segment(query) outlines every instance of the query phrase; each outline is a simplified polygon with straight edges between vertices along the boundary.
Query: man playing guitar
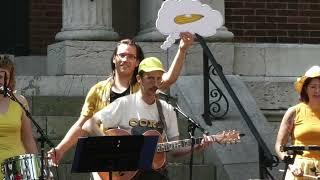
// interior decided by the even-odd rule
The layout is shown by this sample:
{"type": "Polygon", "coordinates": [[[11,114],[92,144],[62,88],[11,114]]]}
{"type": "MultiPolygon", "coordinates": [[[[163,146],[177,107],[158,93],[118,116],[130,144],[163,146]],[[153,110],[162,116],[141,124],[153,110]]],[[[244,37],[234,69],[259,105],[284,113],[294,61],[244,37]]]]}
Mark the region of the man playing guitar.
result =
{"type": "MultiPolygon", "coordinates": [[[[140,90],[134,94],[119,98],[109,105],[97,113],[90,119],[86,122],[83,128],[88,134],[97,136],[98,135],[102,136],[106,133],[111,133],[111,135],[120,135],[126,132],[133,135],[150,134],[155,135],[150,132],[157,132],[162,137],[158,138],[165,141],[174,141],[179,140],[179,134],[176,114],[173,107],[166,102],[157,98],[156,92],[161,81],[162,75],[164,71],[163,65],[159,59],[154,57],[150,57],[143,60],[139,65],[137,79],[140,84],[140,90]],[[101,123],[106,127],[110,129],[105,132],[103,132],[99,127],[101,123]]],[[[163,164],[160,164],[156,170],[134,173],[134,179],[151,179],[168,180],[168,178],[163,164]]],[[[195,146],[195,151],[199,151],[204,149],[214,142],[214,137],[204,135],[200,143],[195,146]]],[[[190,152],[190,147],[183,147],[170,152],[175,156],[186,155],[190,152]]],[[[103,175],[103,173],[99,173],[101,179],[107,179],[108,175],[103,175]]],[[[118,179],[131,179],[131,177],[122,178],[118,176],[118,179]]],[[[154,159],[155,162],[156,157],[154,159]]]]}

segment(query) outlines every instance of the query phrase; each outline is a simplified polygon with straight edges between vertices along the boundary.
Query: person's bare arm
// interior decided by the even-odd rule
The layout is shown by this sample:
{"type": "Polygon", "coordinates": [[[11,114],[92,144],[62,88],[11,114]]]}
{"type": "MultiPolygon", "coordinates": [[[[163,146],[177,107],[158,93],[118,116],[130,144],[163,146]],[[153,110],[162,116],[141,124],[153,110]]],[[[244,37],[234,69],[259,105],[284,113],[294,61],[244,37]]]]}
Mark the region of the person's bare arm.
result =
{"type": "Polygon", "coordinates": [[[185,61],[186,55],[188,49],[192,44],[194,40],[194,38],[192,34],[188,32],[182,32],[184,33],[180,33],[181,40],[178,48],[177,53],[169,69],[166,73],[163,74],[162,78],[162,82],[160,85],[159,89],[162,90],[167,90],[171,84],[172,85],[177,80],[180,74],[182,68],[185,61]]]}
{"type": "Polygon", "coordinates": [[[287,154],[286,152],[281,152],[280,148],[282,145],[286,145],[288,142],[293,129],[295,115],[295,111],[294,107],[292,107],[288,109],[283,117],[282,121],[279,128],[275,145],[275,150],[278,156],[282,161],[287,154]]]}
{"type": "MultiPolygon", "coordinates": [[[[37,146],[35,140],[33,136],[32,129],[32,125],[31,121],[27,116],[25,112],[23,111],[21,119],[21,139],[25,149],[26,153],[36,154],[38,151],[37,146]]],[[[28,103],[25,97],[21,95],[17,95],[16,97],[19,102],[23,105],[25,109],[29,111],[29,108],[28,103]]]]}
{"type": "Polygon", "coordinates": [[[71,148],[76,144],[79,137],[86,136],[87,134],[82,129],[83,124],[90,118],[85,116],[80,116],[78,120],[76,122],[69,130],[63,139],[55,148],[50,150],[48,153],[49,156],[52,160],[54,164],[54,165],[58,165],[61,159],[67,151],[71,148]]]}
{"type": "Polygon", "coordinates": [[[88,121],[84,124],[82,128],[88,135],[93,136],[102,136],[106,135],[104,133],[99,127],[101,124],[101,119],[100,121],[97,117],[93,116],[92,118],[88,119],[88,121]]]}
{"type": "MultiPolygon", "coordinates": [[[[284,160],[286,156],[288,156],[287,152],[281,152],[281,151],[280,147],[287,144],[289,140],[293,130],[294,126],[294,121],[296,112],[294,107],[292,107],[288,109],[283,118],[278,132],[277,139],[275,145],[275,149],[278,156],[281,160],[284,160]]],[[[294,176],[302,176],[304,173],[302,169],[298,166],[293,164],[289,164],[288,168],[294,176]]]]}
{"type": "Polygon", "coordinates": [[[83,136],[87,136],[87,134],[82,129],[83,124],[92,116],[95,110],[96,106],[96,102],[100,99],[96,92],[97,90],[98,84],[92,86],[86,96],[86,98],[82,108],[81,114],[77,121],[70,128],[65,136],[61,141],[56,147],[51,149],[48,153],[49,158],[52,158],[52,161],[54,165],[58,165],[59,162],[67,151],[73,147],[77,142],[78,138],[83,136]]]}

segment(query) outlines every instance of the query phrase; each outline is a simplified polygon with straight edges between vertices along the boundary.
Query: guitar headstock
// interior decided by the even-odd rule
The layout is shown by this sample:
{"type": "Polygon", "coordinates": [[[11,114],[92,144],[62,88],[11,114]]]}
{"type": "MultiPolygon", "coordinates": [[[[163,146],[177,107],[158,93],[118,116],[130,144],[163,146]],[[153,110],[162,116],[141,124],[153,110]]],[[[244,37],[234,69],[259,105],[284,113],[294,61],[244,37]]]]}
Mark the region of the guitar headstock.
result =
{"type": "Polygon", "coordinates": [[[244,135],[239,133],[241,132],[234,130],[227,130],[229,131],[224,131],[220,133],[219,132],[216,136],[215,134],[214,137],[215,142],[219,143],[220,144],[234,144],[240,142],[240,136],[244,135]]]}

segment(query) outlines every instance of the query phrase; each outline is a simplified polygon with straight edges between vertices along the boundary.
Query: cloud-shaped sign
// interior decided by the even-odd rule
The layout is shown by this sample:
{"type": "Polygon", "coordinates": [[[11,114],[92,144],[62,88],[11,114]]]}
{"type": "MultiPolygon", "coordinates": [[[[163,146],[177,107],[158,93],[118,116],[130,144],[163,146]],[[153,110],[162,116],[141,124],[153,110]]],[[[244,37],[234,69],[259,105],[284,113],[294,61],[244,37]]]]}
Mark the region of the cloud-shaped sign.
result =
{"type": "Polygon", "coordinates": [[[167,0],[163,2],[161,7],[158,12],[158,16],[156,22],[156,27],[161,34],[168,35],[165,42],[160,47],[165,50],[170,47],[179,37],[180,32],[185,32],[196,33],[202,36],[206,37],[211,36],[215,34],[217,29],[223,25],[223,18],[220,12],[212,9],[211,7],[196,0],[167,0]]]}

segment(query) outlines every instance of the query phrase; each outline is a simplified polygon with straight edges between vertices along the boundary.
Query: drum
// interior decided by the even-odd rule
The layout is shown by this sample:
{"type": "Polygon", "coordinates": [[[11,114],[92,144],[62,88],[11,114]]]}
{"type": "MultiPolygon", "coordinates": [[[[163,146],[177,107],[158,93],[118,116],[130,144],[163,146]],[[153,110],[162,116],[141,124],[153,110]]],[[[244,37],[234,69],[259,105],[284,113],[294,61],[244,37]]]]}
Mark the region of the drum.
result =
{"type": "MultiPolygon", "coordinates": [[[[2,172],[5,176],[5,180],[36,180],[40,179],[41,175],[41,158],[39,155],[31,154],[25,154],[6,159],[1,165],[1,168],[2,172]]],[[[51,164],[49,162],[47,157],[45,158],[44,167],[44,178],[42,179],[50,180],[54,180],[53,175],[50,169],[51,168],[51,164]]]]}

